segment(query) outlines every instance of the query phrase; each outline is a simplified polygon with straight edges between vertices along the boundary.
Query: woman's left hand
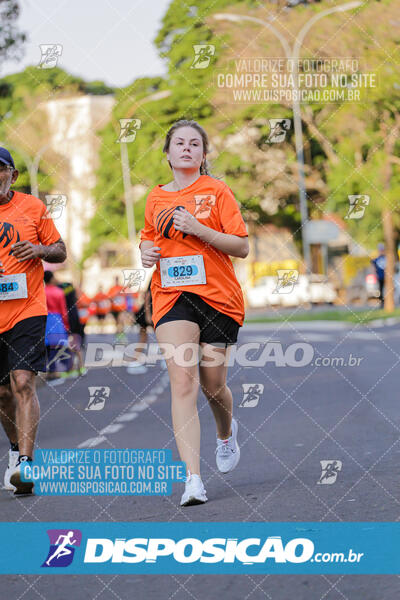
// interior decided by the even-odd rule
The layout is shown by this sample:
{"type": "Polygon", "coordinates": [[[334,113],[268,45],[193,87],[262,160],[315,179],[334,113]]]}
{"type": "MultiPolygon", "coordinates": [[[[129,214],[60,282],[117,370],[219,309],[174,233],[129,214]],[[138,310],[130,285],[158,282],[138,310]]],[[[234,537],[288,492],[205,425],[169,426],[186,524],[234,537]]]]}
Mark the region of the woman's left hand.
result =
{"type": "Polygon", "coordinates": [[[175,210],[173,215],[174,225],[175,229],[187,234],[193,235],[197,235],[201,226],[198,220],[188,210],[181,208],[175,210]]]}

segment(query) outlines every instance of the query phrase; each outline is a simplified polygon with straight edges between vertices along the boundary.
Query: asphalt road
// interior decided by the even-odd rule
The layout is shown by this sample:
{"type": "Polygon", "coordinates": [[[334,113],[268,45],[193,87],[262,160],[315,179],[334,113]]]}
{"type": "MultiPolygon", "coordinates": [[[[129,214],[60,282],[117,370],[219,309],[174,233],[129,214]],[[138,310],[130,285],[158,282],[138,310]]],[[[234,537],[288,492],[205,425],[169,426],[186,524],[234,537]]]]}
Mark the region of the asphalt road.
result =
{"type": "MultiPolygon", "coordinates": [[[[224,477],[215,468],[215,425],[205,397],[200,393],[198,405],[202,430],[202,474],[209,500],[205,505],[183,508],[178,505],[184,484],[175,484],[172,497],[55,497],[37,496],[17,499],[4,490],[0,490],[0,506],[3,521],[381,521],[397,521],[400,515],[399,484],[399,438],[398,379],[400,356],[400,326],[372,327],[334,323],[280,323],[268,325],[248,325],[240,331],[239,343],[278,341],[285,353],[295,343],[307,343],[314,353],[310,364],[303,366],[278,366],[272,362],[262,366],[232,365],[228,376],[234,399],[234,412],[239,423],[240,463],[235,471],[224,477]],[[319,485],[322,460],[340,460],[342,465],[334,484],[319,485]],[[243,408],[243,384],[264,384],[264,389],[256,406],[243,408]],[[350,355],[360,360],[353,366],[342,366],[340,360],[347,363],[350,355]],[[324,366],[315,364],[324,357],[324,366]]],[[[129,375],[124,367],[91,368],[85,377],[65,381],[61,386],[40,386],[41,422],[37,441],[40,448],[75,448],[93,443],[99,448],[172,448],[174,459],[178,460],[171,426],[169,384],[166,371],[154,365],[146,374],[129,375]],[[110,394],[102,410],[86,410],[90,386],[109,386],[110,394]]],[[[114,598],[189,599],[214,599],[223,594],[235,599],[311,600],[397,600],[400,594],[400,576],[246,575],[160,575],[154,576],[2,575],[0,579],[1,598],[40,598],[109,600],[114,598]]],[[[6,466],[7,443],[3,435],[0,442],[1,468],[6,466]]],[[[113,335],[90,336],[90,341],[113,342],[113,335]]],[[[133,333],[129,341],[137,340],[133,333]]]]}

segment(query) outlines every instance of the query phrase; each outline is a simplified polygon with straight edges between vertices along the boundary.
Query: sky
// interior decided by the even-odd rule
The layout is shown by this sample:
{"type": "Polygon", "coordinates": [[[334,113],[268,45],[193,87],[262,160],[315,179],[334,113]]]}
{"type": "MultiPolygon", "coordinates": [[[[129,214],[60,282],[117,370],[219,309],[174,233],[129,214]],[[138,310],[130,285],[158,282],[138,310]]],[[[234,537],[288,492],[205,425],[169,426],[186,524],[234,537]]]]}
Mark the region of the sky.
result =
{"type": "Polygon", "coordinates": [[[89,81],[100,80],[111,86],[126,86],[138,77],[145,76],[163,75],[166,71],[166,62],[160,59],[153,41],[161,25],[161,21],[171,1],[169,0],[19,0],[21,12],[17,27],[28,35],[23,59],[19,61],[5,61],[0,68],[0,76],[21,71],[28,65],[38,65],[41,57],[39,44],[60,44],[63,48],[57,65],[74,75],[80,76],[89,81]]]}

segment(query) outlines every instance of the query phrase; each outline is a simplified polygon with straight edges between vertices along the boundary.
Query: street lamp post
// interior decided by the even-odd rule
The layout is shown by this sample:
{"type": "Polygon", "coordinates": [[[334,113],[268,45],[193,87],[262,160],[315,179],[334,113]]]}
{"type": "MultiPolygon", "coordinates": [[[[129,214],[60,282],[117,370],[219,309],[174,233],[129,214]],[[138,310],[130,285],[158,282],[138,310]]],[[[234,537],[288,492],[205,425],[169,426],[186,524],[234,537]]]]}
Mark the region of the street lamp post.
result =
{"type": "Polygon", "coordinates": [[[131,261],[133,268],[135,268],[136,259],[135,246],[136,231],[134,209],[133,189],[130,176],[128,151],[126,142],[120,142],[120,150],[123,179],[126,213],[128,232],[128,238],[130,243],[131,261]]]}
{"type": "Polygon", "coordinates": [[[296,156],[298,164],[298,173],[299,199],[301,219],[303,251],[306,268],[307,272],[311,273],[311,262],[310,247],[306,236],[305,225],[308,220],[308,212],[304,170],[304,150],[301,113],[299,97],[298,64],[301,46],[307,33],[316,22],[325,16],[338,12],[343,12],[360,6],[364,3],[360,0],[356,0],[351,2],[325,10],[315,15],[305,24],[296,37],[293,48],[291,48],[285,37],[270,23],[258,18],[245,15],[226,13],[218,13],[212,16],[218,20],[228,20],[232,22],[250,21],[260,24],[274,34],[276,38],[280,41],[288,61],[292,61],[293,69],[293,95],[292,104],[295,138],[296,156]]]}
{"type": "Polygon", "coordinates": [[[50,147],[50,142],[41,147],[35,156],[31,164],[30,170],[31,184],[31,194],[37,197],[39,193],[37,176],[39,168],[40,161],[44,152],[50,147]]]}
{"type": "MultiPolygon", "coordinates": [[[[120,141],[120,147],[121,163],[123,178],[124,193],[128,231],[128,237],[130,244],[132,267],[135,268],[136,264],[136,254],[135,250],[136,238],[136,229],[134,209],[134,195],[130,172],[128,151],[127,148],[127,142],[120,141]]],[[[168,90],[164,90],[150,95],[139,101],[135,108],[139,108],[142,105],[148,102],[154,101],[168,97],[172,93],[168,90]]]]}

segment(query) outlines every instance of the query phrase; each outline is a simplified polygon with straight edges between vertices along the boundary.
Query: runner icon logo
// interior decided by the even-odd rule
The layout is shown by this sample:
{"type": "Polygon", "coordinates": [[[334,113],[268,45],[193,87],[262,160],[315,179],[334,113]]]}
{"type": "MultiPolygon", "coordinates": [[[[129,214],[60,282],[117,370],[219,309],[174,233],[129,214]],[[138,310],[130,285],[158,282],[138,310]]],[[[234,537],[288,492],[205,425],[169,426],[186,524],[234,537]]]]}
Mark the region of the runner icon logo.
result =
{"type": "Polygon", "coordinates": [[[63,46],[59,44],[40,44],[41,57],[40,62],[37,68],[48,69],[53,68],[57,66],[58,58],[62,55],[63,46]]]}
{"type": "Polygon", "coordinates": [[[60,194],[50,194],[45,196],[47,209],[47,213],[41,218],[46,219],[52,218],[53,220],[59,218],[62,214],[63,209],[66,205],[67,198],[66,195],[60,194]]]}
{"type": "Polygon", "coordinates": [[[243,392],[244,392],[243,399],[239,405],[239,407],[256,407],[262,394],[264,389],[264,384],[242,384],[243,392]]]}
{"type": "Polygon", "coordinates": [[[215,206],[216,202],[216,196],[212,194],[202,194],[200,195],[195,195],[194,197],[196,205],[194,216],[198,219],[205,219],[209,217],[213,206],[215,206]]]}
{"type": "Polygon", "coordinates": [[[291,119],[269,119],[270,131],[269,135],[267,139],[267,143],[279,143],[285,141],[287,131],[291,128],[291,119]]]}
{"type": "MultiPolygon", "coordinates": [[[[66,360],[70,360],[70,352],[68,346],[60,346],[57,350],[55,354],[50,360],[47,364],[47,370],[51,365],[56,364],[59,361],[66,360]]],[[[57,332],[53,332],[51,330],[48,336],[49,346],[53,344],[50,343],[53,341],[62,336],[57,332]]],[[[57,369],[59,367],[56,367],[56,371],[57,369]]]]}
{"type": "Polygon", "coordinates": [[[366,207],[369,205],[370,199],[370,195],[349,195],[348,197],[349,203],[349,207],[347,215],[346,214],[345,219],[361,219],[364,215],[366,207]]]}
{"type": "Polygon", "coordinates": [[[321,476],[317,483],[318,484],[332,484],[336,482],[337,476],[339,472],[342,468],[342,461],[338,460],[321,460],[320,462],[322,471],[321,476]]]}
{"type": "Polygon", "coordinates": [[[297,270],[289,269],[277,269],[277,278],[278,276],[277,286],[273,292],[282,294],[291,293],[293,290],[295,285],[298,281],[299,274],[297,270]]]}
{"type": "Polygon", "coordinates": [[[128,291],[133,292],[139,292],[141,285],[145,278],[145,273],[144,269],[123,269],[123,275],[124,279],[122,292],[127,293],[128,291]]]}
{"type": "Polygon", "coordinates": [[[195,54],[193,61],[190,68],[193,69],[204,69],[208,67],[210,63],[211,57],[215,55],[215,46],[210,44],[196,44],[198,45],[193,45],[193,49],[195,54]]]}
{"type": "Polygon", "coordinates": [[[47,530],[50,542],[50,546],[46,561],[40,566],[45,567],[67,567],[72,563],[74,556],[75,548],[80,546],[82,538],[82,534],[80,530],[56,529],[47,530]]]}
{"type": "Polygon", "coordinates": [[[129,143],[134,141],[136,137],[136,133],[141,127],[141,120],[139,119],[129,118],[131,119],[119,119],[120,125],[120,134],[117,142],[129,143]]]}
{"type": "Polygon", "coordinates": [[[106,386],[95,387],[91,386],[87,388],[90,396],[88,404],[85,410],[102,410],[104,407],[106,399],[108,399],[110,395],[110,388],[106,386]]]}

